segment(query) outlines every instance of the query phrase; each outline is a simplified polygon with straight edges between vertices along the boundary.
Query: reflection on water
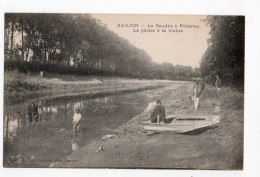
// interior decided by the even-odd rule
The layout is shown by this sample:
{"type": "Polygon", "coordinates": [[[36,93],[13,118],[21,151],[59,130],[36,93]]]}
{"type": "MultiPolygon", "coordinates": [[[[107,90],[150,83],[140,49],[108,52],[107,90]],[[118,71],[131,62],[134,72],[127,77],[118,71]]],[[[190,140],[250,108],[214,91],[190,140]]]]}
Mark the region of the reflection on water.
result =
{"type": "Polygon", "coordinates": [[[19,128],[19,119],[17,119],[9,118],[11,117],[6,115],[5,118],[5,124],[6,126],[4,134],[6,139],[13,140],[17,133],[17,129],[19,128]]]}
{"type": "Polygon", "coordinates": [[[72,151],[75,151],[79,149],[78,142],[77,144],[77,140],[78,139],[74,138],[72,140],[72,151]]]}
{"type": "MultiPolygon", "coordinates": [[[[97,98],[92,100],[88,100],[80,101],[72,103],[64,103],[51,105],[53,103],[47,104],[42,101],[37,101],[36,104],[38,107],[38,111],[40,115],[40,120],[52,119],[54,122],[56,118],[57,118],[66,116],[64,117],[70,118],[67,116],[71,116],[73,115],[73,111],[77,108],[81,109],[81,111],[91,109],[92,112],[97,112],[101,110],[106,111],[106,112],[115,108],[115,106],[112,99],[107,97],[102,97],[104,98],[97,98]]],[[[8,129],[9,130],[5,129],[5,133],[11,134],[17,131],[18,127],[22,128],[28,124],[27,116],[28,112],[28,108],[24,105],[23,110],[24,114],[22,116],[19,111],[20,110],[14,111],[7,108],[5,112],[9,112],[7,113],[9,114],[5,113],[5,122],[7,125],[8,129]],[[22,121],[23,120],[27,123],[24,125],[22,121]]],[[[11,107],[12,110],[15,107],[11,107]]]]}
{"type": "MultiPolygon", "coordinates": [[[[113,110],[121,105],[114,103],[114,98],[110,97],[101,97],[103,98],[98,98],[86,100],[82,100],[71,103],[62,102],[57,104],[47,103],[42,100],[36,102],[37,107],[38,105],[39,119],[41,120],[41,124],[47,121],[60,121],[58,119],[67,120],[70,124],[70,118],[72,122],[73,111],[77,108],[85,113],[85,120],[89,117],[86,115],[91,115],[91,112],[103,112],[107,113],[116,110],[113,110]]],[[[17,106],[19,107],[14,106],[6,107],[5,112],[5,120],[4,118],[5,126],[4,132],[5,141],[12,141],[16,135],[19,128],[25,129],[29,126],[30,122],[28,120],[28,111],[29,103],[28,106],[17,106]],[[23,114],[20,113],[23,112],[23,114]]],[[[65,128],[69,129],[68,125],[67,127],[65,128]]]]}
{"type": "Polygon", "coordinates": [[[28,107],[31,103],[15,105],[5,105],[4,110],[5,114],[4,125],[4,166],[25,167],[47,167],[53,162],[62,160],[66,156],[95,139],[100,138],[106,134],[112,133],[108,131],[115,129],[136,115],[142,112],[151,100],[147,97],[150,93],[146,91],[141,92],[94,98],[82,98],[51,100],[36,100],[35,102],[38,107],[39,117],[39,122],[30,123],[28,120],[28,107]],[[77,139],[73,138],[72,119],[75,108],[80,108],[82,119],[80,123],[81,130],[77,139]]]}

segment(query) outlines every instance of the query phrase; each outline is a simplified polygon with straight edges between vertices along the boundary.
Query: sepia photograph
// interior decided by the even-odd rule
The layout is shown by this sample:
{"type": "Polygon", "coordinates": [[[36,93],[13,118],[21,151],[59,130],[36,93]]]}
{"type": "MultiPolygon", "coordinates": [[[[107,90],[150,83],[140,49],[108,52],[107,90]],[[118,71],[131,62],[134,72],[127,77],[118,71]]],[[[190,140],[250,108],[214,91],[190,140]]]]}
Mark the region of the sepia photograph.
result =
{"type": "Polygon", "coordinates": [[[245,51],[245,16],[237,15],[183,15],[149,14],[112,14],[90,13],[4,13],[4,62],[3,155],[3,168],[102,168],[125,169],[236,170],[244,170],[244,95],[245,51]]]}

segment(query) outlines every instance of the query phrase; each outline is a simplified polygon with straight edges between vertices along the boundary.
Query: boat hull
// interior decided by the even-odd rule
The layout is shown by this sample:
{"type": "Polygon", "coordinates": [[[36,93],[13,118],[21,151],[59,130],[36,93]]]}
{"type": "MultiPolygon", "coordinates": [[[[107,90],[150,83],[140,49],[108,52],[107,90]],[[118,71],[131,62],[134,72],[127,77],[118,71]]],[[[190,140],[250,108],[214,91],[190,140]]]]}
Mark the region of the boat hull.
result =
{"type": "Polygon", "coordinates": [[[160,123],[151,123],[150,121],[142,122],[144,129],[154,131],[160,131],[178,133],[183,133],[188,132],[199,129],[212,126],[218,124],[220,120],[220,117],[218,116],[206,116],[202,117],[192,117],[178,118],[174,119],[171,123],[167,124],[160,123]]]}

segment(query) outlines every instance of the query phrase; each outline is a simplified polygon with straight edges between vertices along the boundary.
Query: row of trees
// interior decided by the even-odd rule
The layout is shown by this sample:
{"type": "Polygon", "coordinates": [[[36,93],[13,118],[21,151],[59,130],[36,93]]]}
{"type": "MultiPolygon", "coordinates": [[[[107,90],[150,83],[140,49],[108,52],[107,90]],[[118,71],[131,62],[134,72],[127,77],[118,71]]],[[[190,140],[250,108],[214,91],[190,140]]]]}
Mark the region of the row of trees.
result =
{"type": "Polygon", "coordinates": [[[244,51],[245,29],[245,18],[242,16],[209,16],[205,19],[205,23],[211,27],[210,35],[212,36],[208,40],[209,45],[206,51],[202,57],[201,63],[200,67],[202,76],[204,77],[206,81],[211,82],[215,81],[215,76],[218,75],[220,76],[224,84],[228,85],[242,88],[244,85],[244,51]]]}
{"type": "Polygon", "coordinates": [[[187,79],[199,76],[198,68],[194,70],[191,67],[178,65],[174,66],[168,63],[159,64],[152,61],[151,57],[144,51],[135,47],[127,41],[108,29],[105,25],[93,18],[87,14],[19,14],[7,13],[5,17],[5,68],[18,68],[22,71],[34,71],[45,70],[49,72],[60,72],[64,73],[116,75],[134,77],[165,79],[187,79]]]}

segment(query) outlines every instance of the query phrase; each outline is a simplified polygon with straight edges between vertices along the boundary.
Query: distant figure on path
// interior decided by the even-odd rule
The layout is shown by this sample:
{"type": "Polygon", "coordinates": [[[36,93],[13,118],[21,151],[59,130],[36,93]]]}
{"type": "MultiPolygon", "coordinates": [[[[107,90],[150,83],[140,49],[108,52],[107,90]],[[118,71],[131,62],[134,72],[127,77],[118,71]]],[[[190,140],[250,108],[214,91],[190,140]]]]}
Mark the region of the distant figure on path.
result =
{"type": "Polygon", "coordinates": [[[165,109],[162,105],[161,101],[159,100],[156,101],[156,106],[152,113],[151,114],[151,121],[152,123],[156,123],[165,122],[165,109]]]}
{"type": "Polygon", "coordinates": [[[76,109],[74,114],[73,117],[73,124],[74,136],[77,136],[79,129],[79,121],[80,121],[82,117],[80,113],[80,110],[78,109],[76,109]]]}
{"type": "Polygon", "coordinates": [[[216,75],[215,88],[216,86],[217,91],[220,91],[221,89],[221,83],[222,85],[221,80],[219,76],[220,75],[216,75]]]}
{"type": "Polygon", "coordinates": [[[38,106],[34,103],[36,102],[31,102],[33,103],[29,106],[28,113],[29,122],[32,122],[33,120],[37,122],[38,120],[38,116],[39,118],[38,113],[38,106]]]}
{"type": "Polygon", "coordinates": [[[202,89],[203,91],[205,86],[202,87],[202,84],[205,84],[199,81],[200,80],[195,80],[194,92],[192,98],[193,102],[194,100],[194,105],[195,111],[197,111],[199,104],[199,100],[201,95],[202,89]]]}
{"type": "Polygon", "coordinates": [[[205,90],[205,84],[203,80],[201,79],[199,82],[199,83],[201,87],[201,92],[205,90]]]}

